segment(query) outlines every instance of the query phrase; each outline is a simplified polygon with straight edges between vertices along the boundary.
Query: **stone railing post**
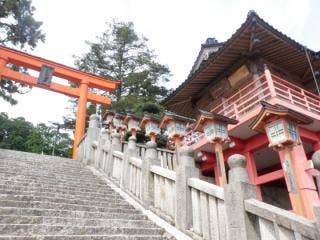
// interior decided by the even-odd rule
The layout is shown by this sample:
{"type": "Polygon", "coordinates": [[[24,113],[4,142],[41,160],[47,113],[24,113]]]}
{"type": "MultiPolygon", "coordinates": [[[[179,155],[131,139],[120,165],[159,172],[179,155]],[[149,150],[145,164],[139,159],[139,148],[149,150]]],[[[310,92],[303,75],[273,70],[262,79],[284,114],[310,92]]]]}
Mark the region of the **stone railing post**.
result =
{"type": "Polygon", "coordinates": [[[131,136],[128,140],[128,146],[127,150],[123,150],[126,151],[124,154],[122,174],[122,177],[120,182],[120,186],[126,189],[128,188],[129,184],[129,165],[130,157],[137,157],[138,153],[137,155],[136,137],[135,136],[131,136]]]}
{"type": "Polygon", "coordinates": [[[116,133],[112,133],[111,140],[111,146],[108,153],[107,159],[107,163],[106,170],[107,176],[111,177],[113,172],[114,159],[113,154],[114,151],[121,151],[121,142],[120,140],[121,136],[119,133],[115,132],[116,133]]]}
{"type": "Polygon", "coordinates": [[[316,218],[315,220],[316,228],[318,232],[317,231],[319,240],[320,238],[320,206],[316,206],[315,208],[314,206],[314,210],[316,218]]]}
{"type": "Polygon", "coordinates": [[[244,156],[239,154],[235,154],[228,158],[228,164],[230,168],[229,173],[229,183],[225,187],[225,204],[227,219],[227,232],[228,240],[237,240],[258,239],[258,237],[254,227],[254,221],[251,221],[250,216],[246,212],[244,205],[244,201],[247,199],[257,198],[257,195],[255,186],[248,183],[249,181],[248,174],[246,168],[246,160],[244,156]]]}
{"type": "Polygon", "coordinates": [[[199,178],[200,174],[199,173],[199,169],[196,168],[194,158],[194,153],[192,147],[188,146],[185,146],[178,149],[177,154],[177,159],[178,164],[176,170],[176,208],[175,219],[176,227],[182,231],[186,231],[191,227],[192,221],[192,207],[191,194],[190,190],[188,186],[188,178],[199,178]]]}
{"type": "Polygon", "coordinates": [[[103,147],[105,144],[107,136],[107,130],[103,128],[100,131],[99,138],[98,142],[96,155],[95,158],[95,165],[96,169],[100,169],[102,168],[103,154],[103,147]]]}
{"type": "Polygon", "coordinates": [[[320,206],[315,206],[314,209],[315,217],[316,217],[315,221],[317,232],[318,230],[318,236],[320,240],[320,206]]]}
{"type": "Polygon", "coordinates": [[[85,141],[85,139],[82,139],[81,143],[78,145],[77,154],[77,160],[81,163],[83,162],[84,158],[85,141]]]}
{"type": "Polygon", "coordinates": [[[107,162],[108,154],[110,151],[111,145],[111,141],[109,135],[109,129],[105,129],[106,133],[105,132],[106,137],[105,141],[102,147],[102,164],[101,168],[103,172],[106,172],[107,162]]]}
{"type": "Polygon", "coordinates": [[[99,133],[98,121],[99,119],[97,115],[94,114],[90,116],[89,125],[89,126],[87,130],[87,134],[85,144],[85,156],[84,163],[85,165],[89,165],[94,164],[94,160],[95,156],[94,152],[95,152],[92,146],[93,142],[96,141],[97,141],[99,133]]]}
{"type": "Polygon", "coordinates": [[[142,178],[141,191],[142,201],[146,208],[154,204],[154,182],[153,175],[150,169],[152,165],[160,165],[160,161],[157,157],[157,144],[153,141],[149,141],[146,145],[146,149],[144,157],[142,160],[142,164],[141,171],[142,178]]]}

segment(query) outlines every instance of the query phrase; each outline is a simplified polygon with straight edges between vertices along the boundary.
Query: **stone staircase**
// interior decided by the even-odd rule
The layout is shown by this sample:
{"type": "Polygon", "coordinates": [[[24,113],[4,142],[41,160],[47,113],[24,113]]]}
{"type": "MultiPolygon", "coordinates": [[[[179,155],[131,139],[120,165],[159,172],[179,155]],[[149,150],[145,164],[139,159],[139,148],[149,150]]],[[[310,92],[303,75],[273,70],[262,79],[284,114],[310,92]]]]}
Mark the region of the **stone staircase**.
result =
{"type": "Polygon", "coordinates": [[[107,184],[96,176],[88,169],[83,167],[76,161],[67,159],[0,149],[0,240],[27,240],[40,239],[53,240],[64,239],[68,240],[107,239],[133,239],[141,240],[150,239],[167,239],[165,231],[156,225],[127,202],[107,184]]]}

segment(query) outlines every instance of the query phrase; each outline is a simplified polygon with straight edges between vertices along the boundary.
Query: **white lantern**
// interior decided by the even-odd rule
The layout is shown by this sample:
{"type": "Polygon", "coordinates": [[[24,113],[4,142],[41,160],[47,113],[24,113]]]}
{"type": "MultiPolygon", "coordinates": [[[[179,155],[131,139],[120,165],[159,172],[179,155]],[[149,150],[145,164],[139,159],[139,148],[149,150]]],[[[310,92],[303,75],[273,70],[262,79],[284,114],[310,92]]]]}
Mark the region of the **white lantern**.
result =
{"type": "Polygon", "coordinates": [[[152,121],[148,121],[150,122],[147,122],[145,126],[146,136],[155,135],[159,135],[160,133],[160,131],[159,124],[156,123],[152,121]]]}
{"type": "Polygon", "coordinates": [[[116,117],[114,117],[113,120],[113,125],[114,125],[116,129],[118,129],[122,128],[123,124],[123,121],[120,119],[116,117]]]}
{"type": "Polygon", "coordinates": [[[109,124],[112,122],[114,116],[112,114],[108,114],[106,118],[106,123],[109,124]]]}
{"type": "Polygon", "coordinates": [[[289,145],[291,144],[298,143],[300,138],[297,130],[297,126],[295,123],[288,121],[284,119],[281,119],[274,122],[270,123],[265,126],[265,128],[269,141],[269,146],[289,145]]]}
{"type": "Polygon", "coordinates": [[[203,129],[205,136],[209,142],[220,140],[218,141],[224,141],[228,139],[228,137],[227,124],[219,122],[210,121],[206,121],[203,126],[203,129]]]}
{"type": "Polygon", "coordinates": [[[131,118],[128,122],[128,130],[131,131],[138,131],[140,130],[139,125],[139,121],[135,119],[131,118]]]}

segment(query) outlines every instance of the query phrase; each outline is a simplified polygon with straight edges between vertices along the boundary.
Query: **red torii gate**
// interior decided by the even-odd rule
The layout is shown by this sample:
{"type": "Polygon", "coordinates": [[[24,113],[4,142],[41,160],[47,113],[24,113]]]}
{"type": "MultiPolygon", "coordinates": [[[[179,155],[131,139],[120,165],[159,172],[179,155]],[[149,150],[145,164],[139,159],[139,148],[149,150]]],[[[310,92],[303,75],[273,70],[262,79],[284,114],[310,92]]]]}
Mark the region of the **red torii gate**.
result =
{"type": "Polygon", "coordinates": [[[76,118],[76,124],[74,136],[73,153],[73,159],[77,159],[77,145],[83,136],[85,131],[86,109],[86,105],[87,101],[100,104],[107,105],[111,105],[111,99],[107,97],[98,95],[88,91],[88,88],[95,88],[107,91],[112,91],[116,89],[120,82],[118,81],[102,78],[92,74],[86,73],[64,65],[16,50],[2,46],[0,46],[0,82],[3,77],[10,80],[32,86],[37,87],[55,92],[64,94],[68,96],[78,98],[78,106],[76,118]],[[37,71],[44,75],[44,81],[29,75],[15,71],[14,71],[7,67],[9,63],[37,71]],[[57,83],[51,82],[51,77],[54,76],[79,84],[79,87],[75,88],[57,83]]]}

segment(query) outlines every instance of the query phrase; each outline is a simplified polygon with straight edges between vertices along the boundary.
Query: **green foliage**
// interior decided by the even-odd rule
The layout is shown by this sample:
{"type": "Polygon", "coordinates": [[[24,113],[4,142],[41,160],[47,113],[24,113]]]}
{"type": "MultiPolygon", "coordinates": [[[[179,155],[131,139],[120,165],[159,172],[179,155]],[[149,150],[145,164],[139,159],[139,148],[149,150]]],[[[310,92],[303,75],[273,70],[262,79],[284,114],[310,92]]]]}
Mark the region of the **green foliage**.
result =
{"type": "MultiPolygon", "coordinates": [[[[95,42],[86,42],[89,46],[89,51],[81,56],[75,57],[75,65],[81,70],[89,72],[110,79],[120,80],[120,86],[114,93],[105,93],[112,98],[113,102],[111,108],[113,111],[124,114],[129,112],[141,116],[145,113],[150,113],[160,117],[162,115],[163,109],[159,102],[168,95],[170,90],[166,89],[163,85],[167,82],[170,75],[168,67],[157,62],[157,58],[153,51],[148,48],[146,38],[137,34],[134,29],[133,22],[118,22],[114,21],[107,24],[107,29],[97,38],[95,42]]],[[[74,110],[76,107],[74,100],[72,106],[73,114],[65,118],[65,127],[74,126],[74,110]]],[[[137,142],[142,143],[148,140],[141,131],[137,136],[137,142]]],[[[88,108],[87,116],[95,112],[95,105],[91,105],[88,108]]],[[[106,110],[106,106],[102,106],[102,113],[106,110]]]]}
{"type": "Polygon", "coordinates": [[[89,52],[79,57],[76,57],[75,65],[81,70],[87,71],[105,77],[120,80],[121,82],[120,86],[111,96],[114,101],[112,109],[116,111],[123,112],[130,110],[134,112],[137,108],[137,106],[147,102],[152,102],[156,104],[168,94],[168,90],[160,84],[165,84],[168,80],[170,73],[168,67],[157,62],[155,53],[147,47],[147,38],[140,36],[135,32],[133,22],[126,23],[113,21],[112,23],[107,23],[107,30],[98,37],[96,42],[87,42],[90,48],[89,52]]]}
{"type": "Polygon", "coordinates": [[[0,115],[0,148],[12,149],[29,152],[50,154],[59,156],[70,157],[71,155],[71,150],[72,142],[67,133],[61,133],[58,127],[54,126],[54,123],[52,126],[48,126],[43,123],[41,123],[35,126],[21,117],[12,119],[9,118],[7,114],[2,112],[0,115]]]}
{"type": "MultiPolygon", "coordinates": [[[[30,0],[0,0],[0,44],[11,46],[14,46],[18,48],[23,49],[27,46],[31,48],[35,48],[39,41],[45,41],[45,36],[40,29],[42,22],[36,21],[33,16],[35,9],[31,4],[33,2],[30,0]]],[[[14,82],[4,79],[0,79],[0,97],[7,101],[11,104],[16,104],[17,102],[12,96],[13,93],[22,93],[23,85],[14,83],[14,82]]]]}

